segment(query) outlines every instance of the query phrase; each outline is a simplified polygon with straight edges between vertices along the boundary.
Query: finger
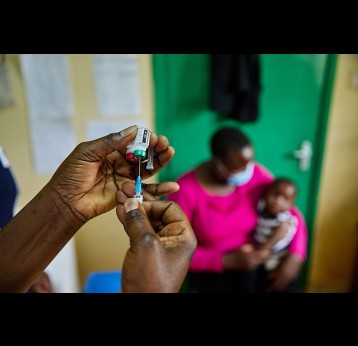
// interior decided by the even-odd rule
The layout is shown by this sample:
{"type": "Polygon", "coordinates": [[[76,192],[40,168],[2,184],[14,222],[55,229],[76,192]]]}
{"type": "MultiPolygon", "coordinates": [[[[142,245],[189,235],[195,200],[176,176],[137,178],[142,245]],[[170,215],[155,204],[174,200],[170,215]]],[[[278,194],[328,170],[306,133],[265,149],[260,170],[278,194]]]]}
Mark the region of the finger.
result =
{"type": "Polygon", "coordinates": [[[186,255],[182,258],[190,259],[197,245],[197,241],[193,230],[184,212],[179,205],[174,202],[168,201],[157,201],[144,202],[143,205],[149,218],[153,228],[159,237],[159,240],[163,248],[175,252],[181,252],[186,255]]]}
{"type": "MultiPolygon", "coordinates": [[[[143,197],[145,201],[156,200],[156,197],[162,196],[173,193],[179,190],[179,185],[175,182],[165,182],[157,184],[142,184],[142,189],[143,197]]],[[[117,191],[116,197],[117,203],[123,204],[127,198],[133,197],[135,193],[135,183],[129,181],[122,183],[122,191],[117,191]]]]}
{"type": "Polygon", "coordinates": [[[175,182],[162,182],[164,183],[154,184],[156,183],[150,184],[142,184],[143,190],[144,199],[146,200],[147,197],[150,198],[150,195],[158,197],[167,195],[173,193],[177,192],[180,188],[179,184],[175,182]]]}
{"type": "Polygon", "coordinates": [[[159,153],[166,150],[169,146],[169,139],[168,141],[167,137],[160,135],[159,137],[158,135],[158,140],[154,148],[155,152],[158,153],[159,153]]]}
{"type": "Polygon", "coordinates": [[[190,228],[190,224],[184,212],[179,205],[174,202],[170,201],[166,201],[154,200],[156,201],[144,202],[143,206],[156,232],[158,232],[165,228],[167,229],[165,233],[160,233],[160,236],[164,236],[177,235],[181,234],[184,230],[190,228]],[[173,225],[175,227],[166,227],[173,225]]]}
{"type": "Polygon", "coordinates": [[[121,152],[124,155],[126,151],[126,147],[133,141],[136,135],[137,131],[137,125],[133,125],[117,133],[112,133],[98,139],[90,141],[84,142],[78,145],[79,154],[83,155],[93,160],[97,160],[105,157],[111,153],[116,150],[121,152]]]}
{"type": "Polygon", "coordinates": [[[123,206],[119,204],[116,209],[119,220],[123,223],[125,230],[129,237],[132,244],[142,241],[145,236],[150,235],[155,235],[154,231],[143,207],[135,198],[130,198],[126,200],[123,206]]]}
{"type": "MultiPolygon", "coordinates": [[[[141,163],[141,175],[143,180],[148,178],[156,174],[157,173],[165,166],[170,162],[173,157],[175,153],[175,151],[173,147],[169,146],[163,151],[158,154],[155,154],[153,160],[153,169],[148,170],[145,163],[146,161],[141,163]]],[[[138,174],[138,163],[136,163],[134,167],[134,170],[135,174],[138,174]]]]}
{"type": "Polygon", "coordinates": [[[169,163],[172,159],[175,153],[175,151],[173,147],[169,146],[169,147],[154,156],[153,163],[153,169],[151,170],[147,170],[146,167],[143,171],[142,178],[145,179],[149,177],[154,175],[169,163]]]}
{"type": "Polygon", "coordinates": [[[167,165],[173,157],[175,153],[175,151],[173,147],[169,146],[167,149],[161,152],[155,157],[154,164],[154,169],[155,169],[158,167],[163,167],[167,165]],[[156,166],[157,163],[157,167],[156,166]]]}

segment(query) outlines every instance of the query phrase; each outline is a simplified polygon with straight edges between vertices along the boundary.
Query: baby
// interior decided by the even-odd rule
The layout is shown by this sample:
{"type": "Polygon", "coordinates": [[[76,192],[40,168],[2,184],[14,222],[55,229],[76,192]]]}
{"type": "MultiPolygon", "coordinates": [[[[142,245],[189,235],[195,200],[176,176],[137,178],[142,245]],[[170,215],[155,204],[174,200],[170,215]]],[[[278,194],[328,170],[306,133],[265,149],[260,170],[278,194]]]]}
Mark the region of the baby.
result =
{"type": "Polygon", "coordinates": [[[290,180],[286,178],[277,178],[266,190],[262,199],[259,203],[258,210],[259,215],[257,225],[253,235],[255,243],[255,250],[259,252],[262,258],[266,260],[264,266],[268,272],[276,268],[282,258],[286,253],[286,249],[290,243],[296,232],[298,222],[295,216],[290,213],[290,209],[294,207],[297,191],[296,185],[290,180]]]}

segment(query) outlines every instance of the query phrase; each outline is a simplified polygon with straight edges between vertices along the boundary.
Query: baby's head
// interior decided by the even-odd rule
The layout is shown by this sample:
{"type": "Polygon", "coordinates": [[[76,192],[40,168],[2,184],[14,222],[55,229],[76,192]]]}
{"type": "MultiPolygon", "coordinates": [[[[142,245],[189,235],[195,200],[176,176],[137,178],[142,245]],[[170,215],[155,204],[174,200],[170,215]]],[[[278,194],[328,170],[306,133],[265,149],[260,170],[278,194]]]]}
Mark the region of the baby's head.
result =
{"type": "Polygon", "coordinates": [[[297,193],[297,186],[290,180],[286,178],[277,178],[267,189],[264,196],[266,208],[266,210],[270,215],[274,216],[282,212],[287,211],[294,206],[297,193]]]}

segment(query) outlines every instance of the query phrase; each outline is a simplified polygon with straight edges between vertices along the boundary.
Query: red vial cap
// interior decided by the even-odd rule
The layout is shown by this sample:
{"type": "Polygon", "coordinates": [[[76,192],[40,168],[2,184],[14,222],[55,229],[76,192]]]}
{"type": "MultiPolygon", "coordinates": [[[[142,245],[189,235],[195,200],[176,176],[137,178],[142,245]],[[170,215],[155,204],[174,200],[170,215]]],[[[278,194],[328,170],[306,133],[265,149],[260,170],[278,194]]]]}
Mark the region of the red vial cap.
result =
{"type": "Polygon", "coordinates": [[[134,163],[138,161],[138,158],[133,155],[135,154],[131,153],[127,153],[126,156],[126,160],[131,161],[129,162],[134,162],[134,163]]]}

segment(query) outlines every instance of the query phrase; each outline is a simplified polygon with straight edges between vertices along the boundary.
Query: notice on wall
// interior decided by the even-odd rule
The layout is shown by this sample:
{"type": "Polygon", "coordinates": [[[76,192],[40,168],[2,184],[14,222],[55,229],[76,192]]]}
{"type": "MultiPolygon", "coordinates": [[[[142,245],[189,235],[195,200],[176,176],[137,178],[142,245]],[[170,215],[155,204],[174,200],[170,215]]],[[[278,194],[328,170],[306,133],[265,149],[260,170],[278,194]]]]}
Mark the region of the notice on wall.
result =
{"type": "Polygon", "coordinates": [[[68,56],[61,54],[25,54],[20,56],[21,69],[24,81],[27,103],[29,110],[29,124],[35,170],[38,174],[50,174],[54,172],[60,164],[74,148],[75,144],[75,137],[72,123],[72,119],[74,111],[70,85],[68,56]]]}
{"type": "Polygon", "coordinates": [[[55,172],[55,171],[66,157],[70,154],[75,147],[75,137],[73,133],[72,122],[68,119],[63,119],[59,120],[53,119],[46,120],[32,119],[30,123],[30,129],[33,152],[33,162],[35,170],[38,174],[50,174],[55,172]]]}
{"type": "Polygon", "coordinates": [[[140,88],[139,75],[138,58],[136,54],[111,54],[107,55],[93,55],[92,62],[96,97],[98,112],[101,117],[128,116],[132,116],[136,117],[140,115],[140,88]]]}
{"type": "Polygon", "coordinates": [[[0,66],[0,108],[5,108],[9,107],[14,106],[14,102],[9,78],[8,69],[4,66],[0,66]]]}

